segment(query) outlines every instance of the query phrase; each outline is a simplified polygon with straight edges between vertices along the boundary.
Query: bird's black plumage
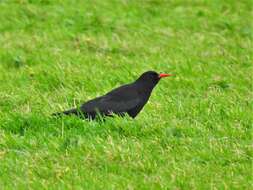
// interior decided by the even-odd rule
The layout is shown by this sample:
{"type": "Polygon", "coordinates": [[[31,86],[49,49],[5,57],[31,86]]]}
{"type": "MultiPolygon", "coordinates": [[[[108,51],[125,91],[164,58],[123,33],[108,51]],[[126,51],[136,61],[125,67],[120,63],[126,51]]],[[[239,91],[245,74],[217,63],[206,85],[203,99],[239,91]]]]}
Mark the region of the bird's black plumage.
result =
{"type": "Polygon", "coordinates": [[[104,95],[91,100],[84,103],[78,108],[77,108],[54,114],[55,115],[63,114],[68,115],[72,114],[85,117],[86,118],[94,119],[99,113],[103,116],[110,116],[116,114],[122,116],[127,114],[133,118],[135,118],[142,109],[147,102],[150,96],[153,89],[159,81],[161,79],[161,75],[153,71],[149,71],[142,74],[135,82],[125,85],[119,87],[111,91],[104,95]]]}

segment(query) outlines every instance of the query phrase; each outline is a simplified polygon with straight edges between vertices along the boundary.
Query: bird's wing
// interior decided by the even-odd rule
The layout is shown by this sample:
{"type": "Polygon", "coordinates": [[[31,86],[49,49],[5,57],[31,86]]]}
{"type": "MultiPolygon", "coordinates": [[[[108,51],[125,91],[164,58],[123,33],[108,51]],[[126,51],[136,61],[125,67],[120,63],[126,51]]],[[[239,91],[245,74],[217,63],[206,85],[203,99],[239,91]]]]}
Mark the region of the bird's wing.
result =
{"type": "Polygon", "coordinates": [[[103,96],[96,98],[85,103],[81,106],[81,110],[87,113],[93,113],[98,111],[101,113],[107,114],[111,112],[115,113],[119,113],[126,112],[134,108],[140,104],[141,103],[141,99],[138,95],[138,93],[136,89],[129,85],[125,85],[123,86],[115,89],[103,96]]]}

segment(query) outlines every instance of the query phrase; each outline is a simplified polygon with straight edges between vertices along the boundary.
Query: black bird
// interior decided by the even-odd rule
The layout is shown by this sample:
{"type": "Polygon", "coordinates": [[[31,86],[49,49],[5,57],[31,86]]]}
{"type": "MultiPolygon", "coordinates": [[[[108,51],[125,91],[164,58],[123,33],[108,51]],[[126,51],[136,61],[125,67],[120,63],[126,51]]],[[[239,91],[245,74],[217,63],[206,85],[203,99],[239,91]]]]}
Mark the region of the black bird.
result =
{"type": "Polygon", "coordinates": [[[127,114],[133,118],[135,118],[142,109],[147,102],[150,96],[153,89],[157,84],[160,80],[160,79],[164,77],[171,76],[171,74],[159,74],[154,71],[147,71],[140,76],[137,80],[132,83],[121,86],[111,91],[104,95],[83,103],[80,107],[72,109],[63,112],[57,113],[52,114],[55,115],[60,115],[64,114],[67,115],[75,115],[91,119],[95,119],[97,115],[106,116],[111,116],[114,114],[121,116],[127,114]]]}

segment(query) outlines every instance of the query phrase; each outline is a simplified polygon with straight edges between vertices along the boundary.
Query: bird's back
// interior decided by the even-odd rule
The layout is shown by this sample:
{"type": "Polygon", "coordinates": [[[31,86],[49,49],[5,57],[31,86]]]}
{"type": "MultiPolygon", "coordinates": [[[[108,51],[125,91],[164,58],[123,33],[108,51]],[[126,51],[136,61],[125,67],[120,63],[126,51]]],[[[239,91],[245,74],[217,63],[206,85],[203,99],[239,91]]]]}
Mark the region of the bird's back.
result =
{"type": "Polygon", "coordinates": [[[127,113],[132,117],[134,118],[141,110],[147,101],[149,99],[140,94],[139,91],[139,87],[135,83],[131,83],[117,88],[111,91],[103,96],[96,98],[85,103],[80,107],[81,111],[90,117],[94,118],[98,112],[103,115],[111,115],[112,113],[120,115],[127,113]]]}

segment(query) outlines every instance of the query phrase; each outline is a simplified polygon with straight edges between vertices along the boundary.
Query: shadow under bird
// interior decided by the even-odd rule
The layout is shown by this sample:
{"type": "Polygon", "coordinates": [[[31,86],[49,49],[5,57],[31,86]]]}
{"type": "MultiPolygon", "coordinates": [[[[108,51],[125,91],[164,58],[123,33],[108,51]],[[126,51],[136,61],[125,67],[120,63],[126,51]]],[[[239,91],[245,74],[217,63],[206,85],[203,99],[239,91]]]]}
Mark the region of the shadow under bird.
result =
{"type": "Polygon", "coordinates": [[[91,119],[95,119],[97,115],[106,116],[111,116],[114,114],[121,116],[128,114],[130,117],[135,118],[142,109],[147,102],[149,98],[154,87],[157,85],[161,78],[171,76],[171,74],[163,74],[165,73],[159,74],[154,71],[147,71],[140,76],[137,80],[132,83],[121,86],[111,91],[104,95],[88,101],[82,104],[80,107],[53,114],[54,116],[61,115],[75,115],[86,118],[91,119]]]}

